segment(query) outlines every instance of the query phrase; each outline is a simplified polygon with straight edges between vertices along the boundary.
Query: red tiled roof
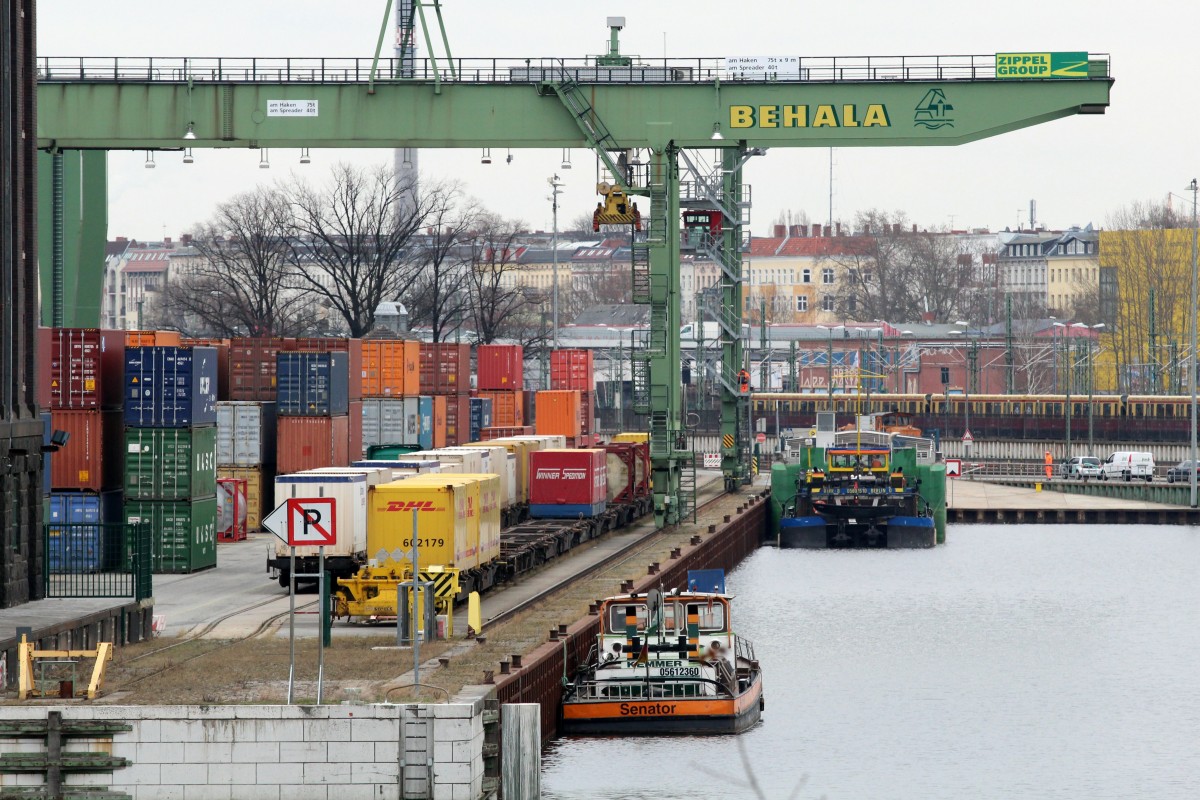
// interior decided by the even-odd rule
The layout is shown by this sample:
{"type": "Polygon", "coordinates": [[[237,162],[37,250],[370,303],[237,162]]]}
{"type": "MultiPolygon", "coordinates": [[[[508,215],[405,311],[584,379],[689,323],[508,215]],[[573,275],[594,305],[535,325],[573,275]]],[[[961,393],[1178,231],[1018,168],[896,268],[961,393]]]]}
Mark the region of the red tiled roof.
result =
{"type": "Polygon", "coordinates": [[[783,257],[812,257],[855,254],[866,242],[866,237],[792,237],[788,238],[778,237],[753,237],[751,241],[750,258],[783,257]]]}

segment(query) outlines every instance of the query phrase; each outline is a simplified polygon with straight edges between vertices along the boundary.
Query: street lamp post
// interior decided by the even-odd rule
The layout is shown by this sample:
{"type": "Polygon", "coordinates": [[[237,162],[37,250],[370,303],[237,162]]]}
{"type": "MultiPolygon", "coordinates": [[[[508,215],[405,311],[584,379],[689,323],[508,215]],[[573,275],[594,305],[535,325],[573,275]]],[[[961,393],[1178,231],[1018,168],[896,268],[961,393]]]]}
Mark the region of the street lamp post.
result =
{"type": "MultiPolygon", "coordinates": [[[[1088,453],[1094,456],[1094,428],[1093,421],[1094,411],[1093,406],[1094,384],[1094,366],[1095,350],[1089,337],[1088,348],[1088,367],[1087,371],[1088,389],[1088,453]]],[[[1105,323],[1099,323],[1090,327],[1093,331],[1105,328],[1105,323]]]]}
{"type": "Polygon", "coordinates": [[[557,223],[558,197],[562,192],[563,183],[556,174],[547,180],[552,190],[551,198],[553,223],[552,234],[552,338],[554,350],[559,348],[559,292],[558,269],[558,227],[557,223]]]}
{"type": "Polygon", "coordinates": [[[1192,245],[1191,320],[1191,359],[1189,363],[1189,381],[1191,397],[1190,414],[1190,455],[1191,459],[1190,482],[1190,508],[1197,508],[1197,373],[1197,345],[1198,283],[1200,279],[1197,268],[1198,248],[1197,237],[1200,230],[1197,225],[1197,197],[1200,187],[1194,177],[1188,187],[1193,192],[1192,245]]]}

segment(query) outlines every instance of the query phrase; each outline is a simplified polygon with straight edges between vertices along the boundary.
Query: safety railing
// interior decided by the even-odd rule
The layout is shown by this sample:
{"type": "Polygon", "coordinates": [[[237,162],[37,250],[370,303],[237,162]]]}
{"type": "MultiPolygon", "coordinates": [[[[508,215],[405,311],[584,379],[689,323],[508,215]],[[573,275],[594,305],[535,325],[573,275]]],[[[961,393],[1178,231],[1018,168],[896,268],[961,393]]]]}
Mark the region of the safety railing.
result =
{"type": "Polygon", "coordinates": [[[579,681],[574,686],[576,697],[583,700],[602,699],[622,699],[675,698],[730,695],[728,688],[718,680],[701,677],[669,677],[648,675],[628,678],[616,678],[594,681],[579,681]]]}
{"type": "Polygon", "coordinates": [[[44,573],[46,596],[50,598],[117,598],[128,597],[138,600],[151,597],[151,526],[146,523],[52,523],[45,526],[44,533],[45,550],[44,573]]]}
{"type": "MultiPolygon", "coordinates": [[[[596,59],[522,58],[454,59],[456,78],[448,78],[446,60],[379,58],[375,80],[433,81],[437,72],[441,79],[469,83],[539,83],[559,80],[564,72],[580,83],[708,83],[716,80],[754,83],[912,81],[964,81],[996,79],[995,54],[976,55],[804,57],[786,59],[789,69],[767,74],[728,68],[724,58],[664,59],[638,58],[634,64],[610,66],[598,63],[596,59]]],[[[46,56],[38,59],[40,82],[256,82],[321,83],[366,82],[372,74],[373,58],[77,57],[46,56]]],[[[1105,79],[1112,73],[1108,54],[1090,54],[1088,79],[1105,79]]]]}

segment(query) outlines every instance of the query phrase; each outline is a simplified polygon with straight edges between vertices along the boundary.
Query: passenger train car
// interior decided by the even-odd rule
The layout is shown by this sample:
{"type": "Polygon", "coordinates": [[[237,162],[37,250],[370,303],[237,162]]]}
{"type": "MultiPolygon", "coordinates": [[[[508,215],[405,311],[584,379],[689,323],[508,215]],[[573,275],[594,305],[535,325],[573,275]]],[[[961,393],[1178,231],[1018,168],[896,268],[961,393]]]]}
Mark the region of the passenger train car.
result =
{"type": "MultiPolygon", "coordinates": [[[[751,398],[753,414],[773,420],[777,412],[780,428],[806,429],[815,425],[817,411],[836,411],[840,420],[861,414],[893,412],[904,415],[927,436],[960,437],[968,427],[975,438],[1011,440],[1053,440],[1065,437],[1068,403],[1065,395],[1022,395],[966,394],[951,388],[944,394],[882,394],[754,393],[751,398]]],[[[1111,442],[1177,442],[1187,440],[1190,430],[1190,396],[1071,395],[1069,406],[1074,434],[1087,430],[1090,421],[1095,438],[1111,442]]]]}

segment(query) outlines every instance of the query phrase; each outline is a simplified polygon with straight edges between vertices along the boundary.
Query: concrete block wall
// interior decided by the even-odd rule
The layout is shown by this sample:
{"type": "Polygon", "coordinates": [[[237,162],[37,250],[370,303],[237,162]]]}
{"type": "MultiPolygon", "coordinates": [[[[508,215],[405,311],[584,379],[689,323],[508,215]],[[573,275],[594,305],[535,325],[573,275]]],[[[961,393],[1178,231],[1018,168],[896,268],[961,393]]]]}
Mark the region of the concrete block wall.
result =
{"type": "MultiPolygon", "coordinates": [[[[108,786],[142,800],[400,800],[400,763],[405,763],[406,797],[425,797],[431,800],[479,800],[483,795],[483,705],[482,700],[449,704],[313,706],[75,706],[0,707],[1,720],[41,718],[49,711],[62,711],[64,720],[85,719],[119,720],[132,726],[133,731],[98,740],[66,739],[66,752],[105,752],[132,760],[132,765],[109,774],[70,774],[67,784],[108,786]]],[[[41,775],[0,774],[0,787],[43,785],[41,775]]],[[[6,752],[44,752],[44,739],[18,739],[5,742],[6,752]]]]}

